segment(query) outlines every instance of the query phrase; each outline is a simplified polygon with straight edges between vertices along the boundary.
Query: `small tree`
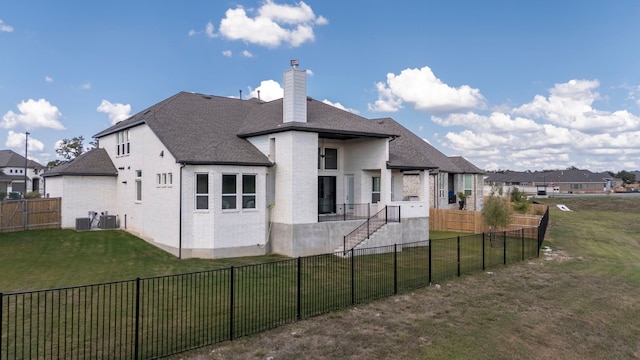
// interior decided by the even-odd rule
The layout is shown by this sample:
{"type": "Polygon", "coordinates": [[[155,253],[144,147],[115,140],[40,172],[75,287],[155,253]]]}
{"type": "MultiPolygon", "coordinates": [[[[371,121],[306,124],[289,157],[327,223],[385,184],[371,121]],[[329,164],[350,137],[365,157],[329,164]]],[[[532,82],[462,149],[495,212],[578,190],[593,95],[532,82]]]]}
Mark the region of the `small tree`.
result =
{"type": "Polygon", "coordinates": [[[509,224],[511,216],[511,209],[508,202],[501,198],[492,195],[487,198],[482,211],[482,216],[486,224],[489,226],[490,230],[489,238],[492,245],[494,244],[494,233],[500,228],[506,228],[509,224]]]}
{"type": "MultiPolygon", "coordinates": [[[[84,136],[79,136],[68,139],[63,139],[56,150],[57,154],[62,157],[66,160],[71,160],[81,155],[85,152],[84,141],[84,136]]],[[[85,150],[89,150],[93,147],[95,147],[95,141],[90,142],[90,147],[85,150]]]]}

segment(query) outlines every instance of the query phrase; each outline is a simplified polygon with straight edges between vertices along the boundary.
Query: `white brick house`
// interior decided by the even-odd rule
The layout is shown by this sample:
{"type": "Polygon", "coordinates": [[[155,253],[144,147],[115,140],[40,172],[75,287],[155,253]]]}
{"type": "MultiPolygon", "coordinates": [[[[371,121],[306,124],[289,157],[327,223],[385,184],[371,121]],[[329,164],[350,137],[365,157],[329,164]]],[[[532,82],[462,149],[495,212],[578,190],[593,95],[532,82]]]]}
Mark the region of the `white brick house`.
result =
{"type": "MultiPolygon", "coordinates": [[[[117,173],[107,176],[108,171],[82,179],[92,200],[92,204],[74,206],[73,215],[63,217],[65,226],[71,225],[70,219],[92,210],[117,215],[123,228],[180,257],[199,257],[212,258],[280,253],[291,257],[331,252],[342,246],[344,237],[366,220],[322,221],[328,219],[338,219],[340,214],[353,213],[372,215],[388,206],[400,209],[400,223],[387,223],[378,235],[369,239],[368,246],[428,240],[428,221],[431,191],[429,172],[438,169],[428,158],[431,153],[442,154],[422,140],[409,139],[410,132],[392,119],[370,120],[306,97],[306,72],[294,66],[284,73],[284,98],[268,102],[252,99],[246,100],[181,92],[95,135],[100,146],[74,161],[103,152],[117,173]],[[404,172],[410,172],[414,182],[409,188],[404,172]]],[[[56,172],[55,168],[45,177],[52,196],[62,196],[64,204],[69,193],[49,184],[75,177],[72,172],[56,172]]]]}

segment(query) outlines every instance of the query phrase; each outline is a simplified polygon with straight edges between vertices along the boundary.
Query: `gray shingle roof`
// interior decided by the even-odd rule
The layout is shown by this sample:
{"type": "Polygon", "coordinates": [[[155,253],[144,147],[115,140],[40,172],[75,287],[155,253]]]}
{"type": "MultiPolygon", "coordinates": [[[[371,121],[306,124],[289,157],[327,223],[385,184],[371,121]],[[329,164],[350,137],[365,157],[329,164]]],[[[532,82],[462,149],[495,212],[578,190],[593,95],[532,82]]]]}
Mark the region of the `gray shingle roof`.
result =
{"type": "Polygon", "coordinates": [[[95,148],[69,161],[60,164],[47,171],[43,174],[43,177],[50,177],[67,175],[82,176],[117,176],[117,170],[105,150],[101,148],[95,148]]]}
{"type": "Polygon", "coordinates": [[[95,135],[98,138],[143,123],[147,124],[178,162],[197,164],[236,164],[271,165],[267,157],[247,141],[237,136],[240,128],[253,108],[259,105],[258,99],[242,100],[231,98],[205,95],[185,92],[181,92],[95,135]]]}
{"type": "Polygon", "coordinates": [[[95,135],[98,138],[144,123],[154,132],[178,162],[197,164],[234,164],[271,166],[268,158],[244,138],[254,136],[292,130],[316,132],[322,138],[334,138],[345,139],[361,137],[391,138],[389,167],[400,169],[440,169],[447,172],[464,173],[453,161],[429,144],[390,118],[371,120],[307,97],[307,122],[282,123],[283,115],[283,99],[264,102],[257,99],[244,100],[184,92],[180,92],[95,135]]]}
{"type": "Polygon", "coordinates": [[[601,182],[604,183],[605,179],[614,179],[608,172],[594,173],[588,170],[571,169],[569,170],[537,171],[518,172],[514,171],[508,171],[489,173],[484,183],[597,183],[601,182]]]}
{"type": "MultiPolygon", "coordinates": [[[[25,163],[25,157],[11,150],[0,150],[0,168],[7,167],[24,167],[25,163]]],[[[44,166],[32,160],[28,160],[27,167],[30,168],[44,168],[44,166]]]]}
{"type": "Polygon", "coordinates": [[[461,156],[451,156],[450,159],[463,173],[472,174],[485,174],[484,170],[480,169],[463,157],[461,156]]]}
{"type": "Polygon", "coordinates": [[[392,168],[409,170],[414,169],[438,169],[443,172],[458,173],[463,172],[448,157],[424,140],[416,135],[394,120],[390,118],[372,120],[390,132],[399,134],[399,136],[391,141],[389,145],[389,161],[388,166],[392,168]]]}
{"type": "Polygon", "coordinates": [[[385,138],[397,136],[397,133],[388,131],[372,120],[367,119],[355,114],[307,97],[307,123],[298,122],[282,123],[283,115],[283,99],[279,99],[265,103],[261,103],[251,111],[238,135],[242,137],[292,130],[311,131],[319,133],[321,137],[353,138],[358,137],[374,137],[385,138]]]}

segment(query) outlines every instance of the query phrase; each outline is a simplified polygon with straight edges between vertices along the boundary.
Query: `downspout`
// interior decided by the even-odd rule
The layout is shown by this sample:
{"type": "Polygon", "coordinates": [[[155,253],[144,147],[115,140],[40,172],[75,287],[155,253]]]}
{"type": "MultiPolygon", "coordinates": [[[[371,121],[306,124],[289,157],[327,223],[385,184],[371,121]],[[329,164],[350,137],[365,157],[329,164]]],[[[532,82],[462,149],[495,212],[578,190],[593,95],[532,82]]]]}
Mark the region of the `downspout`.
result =
{"type": "Polygon", "coordinates": [[[182,227],[183,207],[183,196],[182,192],[183,184],[183,169],[185,166],[184,162],[180,164],[179,195],[179,245],[178,258],[181,259],[182,257],[182,227]]]}

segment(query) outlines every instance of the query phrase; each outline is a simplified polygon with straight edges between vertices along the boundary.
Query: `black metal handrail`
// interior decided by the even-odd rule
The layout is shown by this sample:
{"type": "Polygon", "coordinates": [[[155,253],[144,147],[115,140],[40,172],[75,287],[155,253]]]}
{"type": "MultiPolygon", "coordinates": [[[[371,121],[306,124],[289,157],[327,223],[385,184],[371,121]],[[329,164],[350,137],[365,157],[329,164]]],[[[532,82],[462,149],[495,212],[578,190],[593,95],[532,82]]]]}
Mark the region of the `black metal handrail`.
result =
{"type": "Polygon", "coordinates": [[[384,225],[390,222],[400,222],[400,206],[386,206],[384,208],[374,215],[369,218],[362,224],[355,229],[350,233],[344,236],[343,241],[343,251],[346,255],[346,252],[354,248],[364,241],[370,238],[370,236],[384,225]]]}
{"type": "Polygon", "coordinates": [[[318,222],[340,221],[355,220],[368,219],[370,216],[370,203],[360,204],[348,204],[337,204],[323,205],[319,207],[318,218],[318,222]]]}

